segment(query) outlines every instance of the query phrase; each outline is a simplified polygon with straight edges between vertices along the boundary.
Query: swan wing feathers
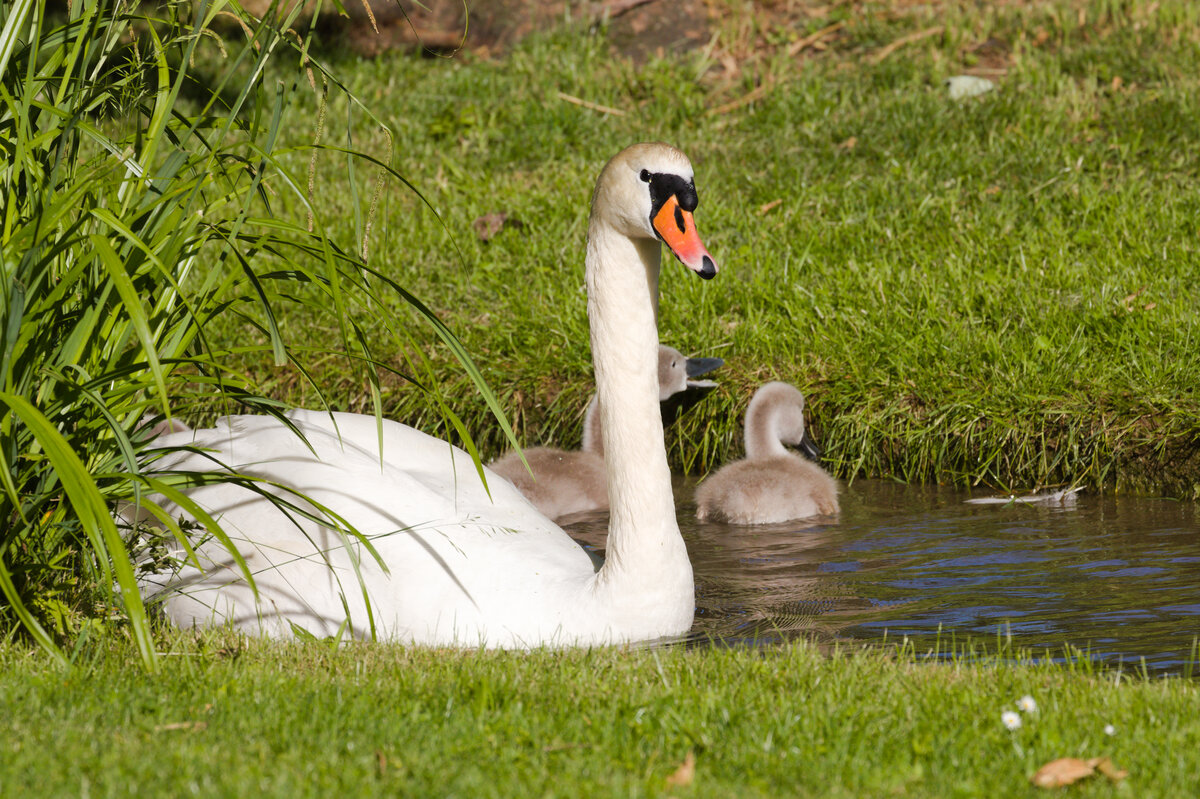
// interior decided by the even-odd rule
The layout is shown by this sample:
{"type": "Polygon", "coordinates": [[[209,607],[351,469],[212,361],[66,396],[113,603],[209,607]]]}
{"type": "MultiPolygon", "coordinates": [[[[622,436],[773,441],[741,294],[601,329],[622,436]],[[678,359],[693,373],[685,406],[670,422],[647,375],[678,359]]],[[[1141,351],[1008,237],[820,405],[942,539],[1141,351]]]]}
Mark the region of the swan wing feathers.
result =
{"type": "MultiPolygon", "coordinates": [[[[374,416],[294,410],[287,417],[303,438],[281,421],[267,416],[227,416],[208,429],[171,434],[158,439],[164,447],[189,445],[206,453],[174,452],[155,465],[159,469],[215,471],[214,459],[235,472],[276,484],[266,489],[299,509],[289,512],[250,489],[228,482],[193,488],[188,495],[216,519],[238,549],[254,578],[257,597],[228,550],[212,538],[196,547],[200,563],[147,579],[144,592],[159,597],[169,618],[183,626],[229,623],[252,632],[289,636],[295,624],[316,635],[336,635],[348,621],[353,633],[424,643],[511,646],[548,636],[546,603],[565,602],[586,588],[596,569],[584,550],[538,511],[508,482],[489,472],[486,490],[470,457],[460,449],[404,425],[384,419],[381,433],[374,416]],[[537,629],[528,629],[529,619],[542,619],[537,629]]],[[[167,510],[176,516],[186,513],[164,501],[167,510]]]]}

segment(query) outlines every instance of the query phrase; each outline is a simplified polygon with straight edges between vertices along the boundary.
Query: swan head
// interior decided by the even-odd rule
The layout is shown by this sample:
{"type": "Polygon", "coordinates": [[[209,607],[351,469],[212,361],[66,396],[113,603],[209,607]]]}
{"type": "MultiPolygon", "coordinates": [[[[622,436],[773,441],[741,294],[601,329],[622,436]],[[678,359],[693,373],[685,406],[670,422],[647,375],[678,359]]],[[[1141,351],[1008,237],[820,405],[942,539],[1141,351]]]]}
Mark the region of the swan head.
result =
{"type": "Polygon", "coordinates": [[[718,267],[699,238],[693,217],[698,201],[693,170],[688,158],[674,147],[661,143],[643,143],[630,146],[613,157],[603,169],[598,179],[592,205],[592,221],[602,223],[633,240],[657,240],[666,244],[681,263],[705,279],[710,279],[716,275],[718,267]]]}

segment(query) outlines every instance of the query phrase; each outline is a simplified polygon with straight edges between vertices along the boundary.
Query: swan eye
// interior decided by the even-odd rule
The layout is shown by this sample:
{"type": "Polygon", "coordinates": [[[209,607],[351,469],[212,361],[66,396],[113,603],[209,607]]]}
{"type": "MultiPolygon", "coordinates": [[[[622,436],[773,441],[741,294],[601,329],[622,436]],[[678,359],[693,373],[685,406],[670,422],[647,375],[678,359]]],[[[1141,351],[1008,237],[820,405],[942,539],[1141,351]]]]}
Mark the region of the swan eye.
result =
{"type": "Polygon", "coordinates": [[[650,183],[651,181],[651,173],[647,169],[643,169],[640,173],[639,177],[643,182],[650,183]]]}

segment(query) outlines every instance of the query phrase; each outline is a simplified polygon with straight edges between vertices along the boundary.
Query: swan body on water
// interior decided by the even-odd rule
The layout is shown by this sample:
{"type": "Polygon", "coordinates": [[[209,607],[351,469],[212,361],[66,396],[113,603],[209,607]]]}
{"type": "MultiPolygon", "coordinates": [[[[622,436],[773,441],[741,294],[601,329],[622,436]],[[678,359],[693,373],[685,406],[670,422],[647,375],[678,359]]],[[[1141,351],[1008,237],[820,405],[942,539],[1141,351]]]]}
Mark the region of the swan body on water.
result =
{"type": "MultiPolygon", "coordinates": [[[[700,277],[711,278],[718,270],[697,235],[692,215],[698,200],[687,156],[665,144],[640,144],[618,153],[602,170],[594,191],[585,262],[589,322],[611,511],[606,560],[600,565],[508,483],[489,471],[486,490],[469,456],[447,443],[395,422],[357,414],[292,411],[284,422],[269,416],[231,416],[206,429],[163,434],[156,442],[168,451],[146,470],[212,472],[221,464],[239,474],[261,478],[259,485],[296,506],[289,514],[251,489],[225,482],[190,488],[183,506],[156,496],[159,507],[173,518],[194,516],[192,502],[219,523],[253,575],[256,595],[227,547],[215,539],[193,541],[195,557],[174,571],[147,577],[142,590],[178,627],[229,625],[253,634],[289,637],[299,628],[319,637],[349,633],[418,644],[517,648],[631,642],[681,635],[690,628],[694,611],[693,571],[676,520],[658,400],[656,311],[661,242],[700,277]],[[339,524],[352,527],[357,536],[337,530],[339,524]]],[[[146,516],[146,508],[128,508],[122,514],[127,523],[146,516]]]]}
{"type": "MultiPolygon", "coordinates": [[[[509,452],[489,465],[491,469],[507,479],[543,513],[551,519],[561,519],[575,514],[608,510],[609,506],[598,401],[593,397],[585,414],[582,448],[578,450],[568,450],[552,447],[533,447],[521,450],[529,469],[515,452],[509,452]]],[[[702,395],[716,385],[708,381],[691,380],[721,366],[724,360],[717,358],[688,359],[671,346],[658,345],[658,379],[660,403],[685,392],[693,392],[702,395]]]]}
{"type": "Polygon", "coordinates": [[[752,398],[745,417],[746,458],[723,467],[703,481],[696,490],[697,516],[700,520],[718,520],[739,524],[769,524],[838,513],[837,483],[814,461],[820,453],[806,432],[803,417],[804,400],[800,391],[787,383],[773,382],[761,386],[752,398]],[[798,446],[810,460],[789,452],[785,445],[798,446]]]}

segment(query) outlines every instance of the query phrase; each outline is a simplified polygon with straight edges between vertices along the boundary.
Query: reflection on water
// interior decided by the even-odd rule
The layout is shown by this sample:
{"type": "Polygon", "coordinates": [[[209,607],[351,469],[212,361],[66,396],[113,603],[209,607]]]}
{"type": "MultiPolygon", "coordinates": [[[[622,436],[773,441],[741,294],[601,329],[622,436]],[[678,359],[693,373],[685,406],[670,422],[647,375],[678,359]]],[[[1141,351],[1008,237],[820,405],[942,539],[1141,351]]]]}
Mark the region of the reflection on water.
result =
{"type": "MultiPolygon", "coordinates": [[[[1182,672],[1194,656],[1194,642],[1200,634],[1200,515],[1196,504],[1159,499],[1081,495],[1064,504],[965,504],[971,494],[951,489],[858,480],[841,494],[842,514],[837,520],[756,528],[695,522],[692,498],[693,481],[676,484],[680,525],[687,541],[697,580],[697,618],[691,636],[734,645],[766,645],[797,636],[828,642],[913,639],[919,652],[969,637],[988,645],[1010,632],[1013,645],[1060,658],[1068,644],[1103,662],[1139,668],[1142,657],[1151,671],[1182,672]]],[[[584,542],[601,549],[606,519],[594,518],[567,528],[584,542]]]]}

